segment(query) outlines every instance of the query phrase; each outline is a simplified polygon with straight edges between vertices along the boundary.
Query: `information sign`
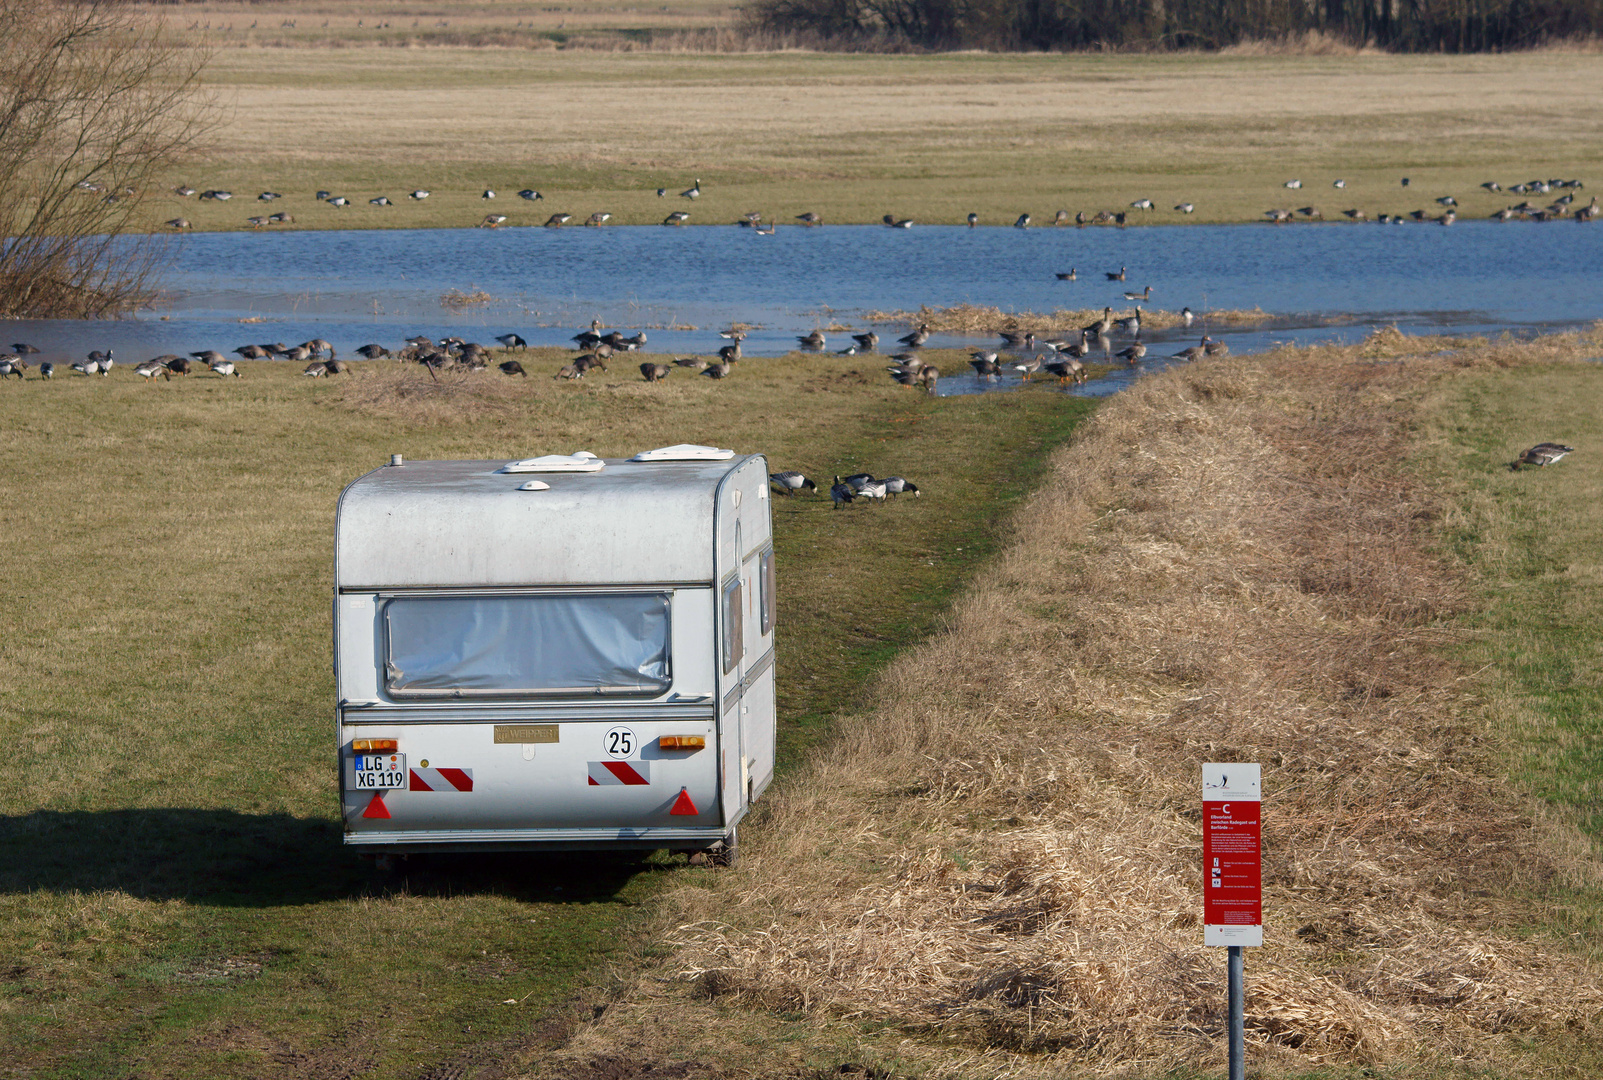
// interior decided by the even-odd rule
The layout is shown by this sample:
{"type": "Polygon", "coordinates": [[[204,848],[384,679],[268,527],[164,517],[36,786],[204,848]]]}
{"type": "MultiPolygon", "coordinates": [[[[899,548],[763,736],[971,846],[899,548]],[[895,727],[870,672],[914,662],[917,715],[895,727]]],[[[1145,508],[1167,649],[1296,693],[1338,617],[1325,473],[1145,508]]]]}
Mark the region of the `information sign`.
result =
{"type": "Polygon", "coordinates": [[[1261,777],[1259,764],[1209,763],[1203,765],[1204,946],[1259,946],[1263,945],[1261,883],[1261,777]]]}

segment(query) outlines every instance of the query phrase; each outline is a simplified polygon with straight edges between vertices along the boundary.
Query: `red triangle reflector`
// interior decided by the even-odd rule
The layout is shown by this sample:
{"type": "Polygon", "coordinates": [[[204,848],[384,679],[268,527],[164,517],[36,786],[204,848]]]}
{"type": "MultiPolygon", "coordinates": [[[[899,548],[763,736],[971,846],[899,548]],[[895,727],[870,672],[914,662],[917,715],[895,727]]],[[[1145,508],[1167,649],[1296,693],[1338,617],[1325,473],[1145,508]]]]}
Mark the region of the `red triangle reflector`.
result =
{"type": "Polygon", "coordinates": [[[374,819],[390,819],[391,815],[384,801],[382,792],[375,794],[362,815],[363,818],[374,819]]]}
{"type": "Polygon", "coordinates": [[[688,794],[688,789],[682,788],[670,811],[670,815],[683,816],[698,816],[699,812],[688,794]]]}

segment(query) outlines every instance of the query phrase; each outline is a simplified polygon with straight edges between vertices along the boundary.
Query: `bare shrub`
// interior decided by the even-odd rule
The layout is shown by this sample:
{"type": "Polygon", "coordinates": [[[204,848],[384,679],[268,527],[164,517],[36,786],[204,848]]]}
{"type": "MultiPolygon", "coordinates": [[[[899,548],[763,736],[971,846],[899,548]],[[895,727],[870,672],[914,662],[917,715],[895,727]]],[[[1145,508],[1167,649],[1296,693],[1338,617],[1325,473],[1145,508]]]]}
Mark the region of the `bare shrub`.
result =
{"type": "Polygon", "coordinates": [[[147,225],[146,206],[163,174],[186,155],[206,128],[209,113],[196,91],[204,55],[168,41],[159,22],[113,0],[0,0],[0,32],[6,43],[5,63],[0,66],[0,231],[8,238],[0,250],[0,295],[4,314],[21,317],[100,317],[126,311],[148,300],[150,273],[163,251],[159,241],[126,235],[147,225]]]}

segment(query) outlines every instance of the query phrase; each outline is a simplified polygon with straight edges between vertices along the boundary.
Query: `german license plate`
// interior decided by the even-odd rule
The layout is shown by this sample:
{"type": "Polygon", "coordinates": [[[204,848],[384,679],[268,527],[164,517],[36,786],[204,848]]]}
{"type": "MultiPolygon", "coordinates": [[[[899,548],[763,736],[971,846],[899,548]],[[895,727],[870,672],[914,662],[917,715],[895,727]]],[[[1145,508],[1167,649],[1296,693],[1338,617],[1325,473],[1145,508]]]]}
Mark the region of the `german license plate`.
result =
{"type": "Polygon", "coordinates": [[[346,773],[346,789],[351,790],[380,790],[402,788],[406,786],[408,774],[405,754],[352,754],[346,773]]]}

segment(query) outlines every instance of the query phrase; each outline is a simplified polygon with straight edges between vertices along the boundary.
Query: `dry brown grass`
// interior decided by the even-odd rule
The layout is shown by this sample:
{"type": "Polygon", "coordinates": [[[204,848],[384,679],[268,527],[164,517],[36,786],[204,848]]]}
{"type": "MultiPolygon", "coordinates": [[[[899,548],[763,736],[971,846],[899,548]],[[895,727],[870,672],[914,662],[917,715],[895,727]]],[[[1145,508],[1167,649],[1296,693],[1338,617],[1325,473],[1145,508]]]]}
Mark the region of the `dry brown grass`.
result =
{"type": "MultiPolygon", "coordinates": [[[[916,311],[867,311],[862,318],[869,323],[906,325],[910,327],[927,324],[931,330],[942,333],[981,334],[1004,330],[1032,331],[1038,333],[1063,333],[1083,326],[1102,317],[1101,309],[1058,309],[1048,314],[1030,311],[1006,312],[997,307],[964,303],[947,307],[932,308],[924,305],[916,311]]],[[[1198,315],[1198,319],[1213,325],[1248,325],[1269,321],[1273,316],[1261,309],[1246,310],[1217,310],[1198,315]]],[[[1180,312],[1143,308],[1141,314],[1143,325],[1155,331],[1182,324],[1180,312]]],[[[1134,314],[1134,308],[1128,306],[1116,312],[1116,318],[1134,314]]]]}
{"type": "Polygon", "coordinates": [[[1254,760],[1264,765],[1267,947],[1249,952],[1247,1019],[1255,1068],[1282,1075],[1320,1063],[1538,1072],[1564,1068],[1526,1054],[1549,1039],[1594,1040],[1603,1000],[1598,974],[1557,943],[1517,936],[1529,914],[1518,894],[1562,882],[1598,881],[1598,865],[1582,841],[1507,789],[1468,674],[1445,657],[1466,593],[1432,549],[1439,501],[1406,470],[1415,401],[1459,368],[1596,355],[1603,331],[1537,343],[1417,341],[1384,330],[1367,343],[1197,364],[1143,380],[1108,404],[1054,462],[1049,481],[1019,517],[1013,546],[952,612],[947,631],[897,662],[881,679],[872,713],[842,721],[837,740],[766,803],[766,820],[746,833],[746,865],[723,880],[677,894],[672,961],[577,1039],[563,1061],[629,1046],[696,1052],[689,1030],[743,1031],[719,1052],[728,1074],[803,1067],[793,1034],[926,1076],[1061,1076],[1065,1069],[1146,1074],[1223,1064],[1223,956],[1200,945],[1199,764],[1254,760]]]}

